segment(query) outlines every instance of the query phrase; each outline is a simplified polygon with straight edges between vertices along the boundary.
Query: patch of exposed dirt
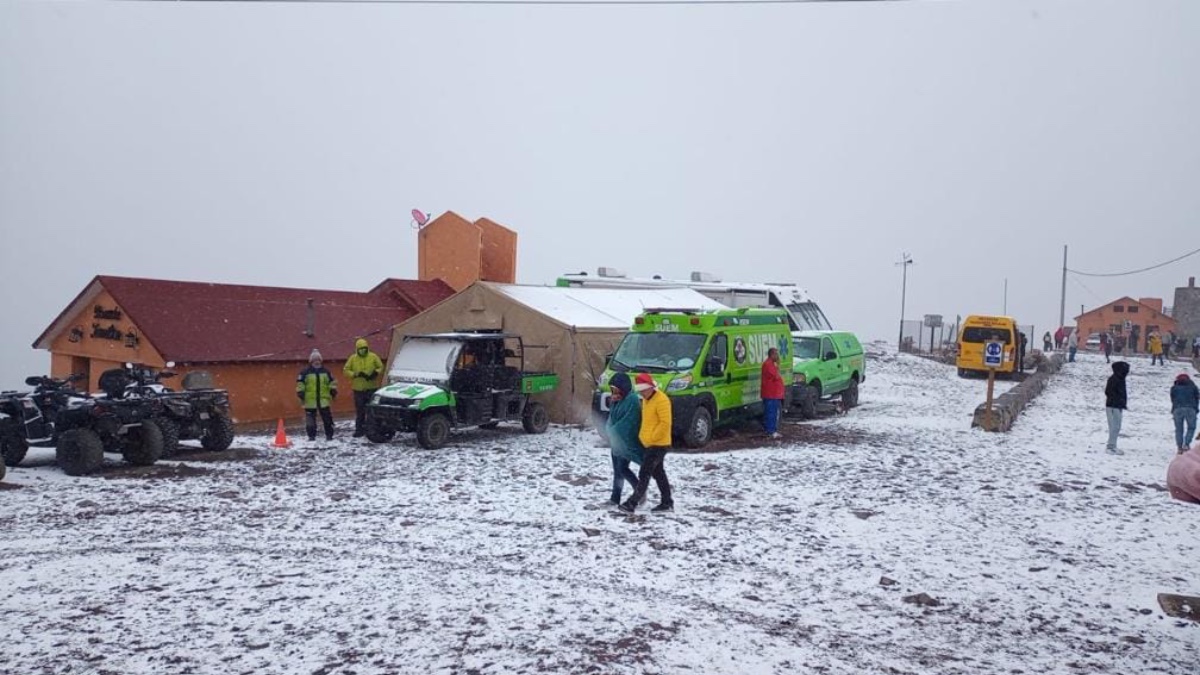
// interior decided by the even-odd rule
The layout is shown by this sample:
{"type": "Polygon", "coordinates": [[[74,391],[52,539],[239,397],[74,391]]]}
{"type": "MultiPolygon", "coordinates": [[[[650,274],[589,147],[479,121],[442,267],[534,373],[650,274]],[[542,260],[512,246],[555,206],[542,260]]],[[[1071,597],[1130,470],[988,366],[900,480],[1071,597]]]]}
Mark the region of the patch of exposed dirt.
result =
{"type": "Polygon", "coordinates": [[[186,464],[156,464],[148,466],[134,466],[126,464],[116,464],[112,465],[106,465],[95,475],[107,479],[116,479],[133,478],[154,480],[167,479],[180,479],[211,474],[213,470],[206,468],[190,466],[186,464]]]}
{"type": "Polygon", "coordinates": [[[717,430],[709,444],[700,449],[676,448],[673,452],[692,454],[714,453],[751,448],[760,448],[772,445],[788,445],[801,444],[847,446],[870,442],[874,435],[865,432],[800,421],[785,419],[779,426],[780,439],[768,439],[759,422],[749,422],[717,430]]]}
{"type": "Polygon", "coordinates": [[[218,452],[213,452],[196,447],[180,446],[176,453],[169,458],[170,461],[217,462],[245,461],[265,456],[261,451],[250,448],[231,448],[218,452]]]}

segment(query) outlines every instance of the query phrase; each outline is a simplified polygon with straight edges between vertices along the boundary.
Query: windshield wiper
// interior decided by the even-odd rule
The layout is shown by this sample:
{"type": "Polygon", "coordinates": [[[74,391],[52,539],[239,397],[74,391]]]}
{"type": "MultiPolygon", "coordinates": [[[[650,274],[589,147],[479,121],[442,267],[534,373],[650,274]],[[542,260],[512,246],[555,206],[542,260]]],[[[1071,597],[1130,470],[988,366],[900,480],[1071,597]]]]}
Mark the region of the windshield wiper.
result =
{"type": "Polygon", "coordinates": [[[633,368],[650,372],[659,372],[663,373],[676,371],[676,369],[658,365],[646,364],[636,364],[633,368]]]}

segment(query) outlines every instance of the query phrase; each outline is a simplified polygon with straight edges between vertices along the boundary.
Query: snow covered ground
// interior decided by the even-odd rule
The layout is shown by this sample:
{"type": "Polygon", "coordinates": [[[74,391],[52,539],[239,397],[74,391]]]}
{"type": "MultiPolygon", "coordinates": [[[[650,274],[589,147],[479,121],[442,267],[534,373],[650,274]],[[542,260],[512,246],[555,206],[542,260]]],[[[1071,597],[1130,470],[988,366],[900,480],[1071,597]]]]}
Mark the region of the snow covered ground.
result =
{"type": "MultiPolygon", "coordinates": [[[[0,581],[4,635],[0,673],[1186,673],[1200,664],[1200,625],[1163,616],[1154,598],[1159,591],[1200,595],[1200,508],[1170,500],[1162,484],[1174,446],[1166,392],[1180,365],[1152,368],[1144,358],[1134,361],[1122,456],[1104,455],[1103,359],[1090,354],[1065,369],[1004,436],[969,429],[970,413],[985,393],[982,380],[959,380],[951,367],[890,353],[872,360],[860,407],[845,415],[789,426],[781,443],[742,433],[747,450],[668,455],[667,469],[677,493],[675,514],[625,516],[599,506],[609,492],[609,458],[590,431],[555,427],[543,437],[505,429],[460,434],[451,448],[426,452],[409,437],[381,447],[348,438],[281,451],[268,448],[269,437],[238,437],[242,451],[163,464],[148,475],[126,470],[70,479],[49,465],[11,468],[1,499],[0,581]],[[904,601],[924,592],[926,605],[904,601]]],[[[26,464],[46,464],[52,453],[34,450],[26,464]]]]}

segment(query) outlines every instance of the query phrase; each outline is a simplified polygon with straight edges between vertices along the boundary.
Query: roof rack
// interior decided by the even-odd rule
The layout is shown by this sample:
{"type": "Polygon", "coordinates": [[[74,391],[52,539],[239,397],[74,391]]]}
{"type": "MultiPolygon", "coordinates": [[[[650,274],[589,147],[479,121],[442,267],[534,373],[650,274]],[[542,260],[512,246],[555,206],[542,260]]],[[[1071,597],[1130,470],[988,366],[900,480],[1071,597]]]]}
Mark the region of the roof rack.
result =
{"type": "Polygon", "coordinates": [[[647,308],[643,310],[643,314],[679,313],[687,315],[693,315],[701,313],[704,310],[696,308],[647,308]]]}

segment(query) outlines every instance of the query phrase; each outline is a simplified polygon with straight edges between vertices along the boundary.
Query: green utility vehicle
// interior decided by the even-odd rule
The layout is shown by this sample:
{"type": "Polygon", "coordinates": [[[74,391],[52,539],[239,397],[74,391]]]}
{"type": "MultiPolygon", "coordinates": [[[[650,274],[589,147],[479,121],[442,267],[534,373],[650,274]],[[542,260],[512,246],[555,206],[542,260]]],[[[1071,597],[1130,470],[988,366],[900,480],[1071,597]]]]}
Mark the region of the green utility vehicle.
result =
{"type": "Polygon", "coordinates": [[[524,372],[524,346],[520,337],[493,332],[457,332],[406,337],[392,360],[388,374],[388,384],[377,391],[368,404],[366,434],[370,441],[378,443],[390,441],[398,431],[415,432],[421,447],[436,449],[446,444],[452,428],[469,427],[493,428],[503,422],[520,421],[528,433],[544,433],[550,420],[545,406],[531,397],[554,391],[559,383],[558,375],[552,372],[524,372]]]}
{"type": "Polygon", "coordinates": [[[651,309],[636,317],[630,332],[626,334],[598,381],[598,389],[593,396],[593,408],[600,422],[607,417],[611,395],[608,385],[615,372],[649,373],[672,402],[673,435],[676,442],[692,448],[702,447],[710,441],[714,429],[750,417],[761,416],[763,408],[760,396],[761,369],[771,347],[777,348],[783,364],[791,363],[792,349],[787,312],[781,309],[742,308],[718,310],[651,309]]]}
{"type": "Polygon", "coordinates": [[[858,404],[859,386],[865,379],[865,361],[863,349],[857,337],[852,333],[840,331],[799,331],[791,334],[794,348],[793,360],[792,409],[804,418],[815,418],[817,401],[839,394],[844,408],[852,408],[858,404]]]}

